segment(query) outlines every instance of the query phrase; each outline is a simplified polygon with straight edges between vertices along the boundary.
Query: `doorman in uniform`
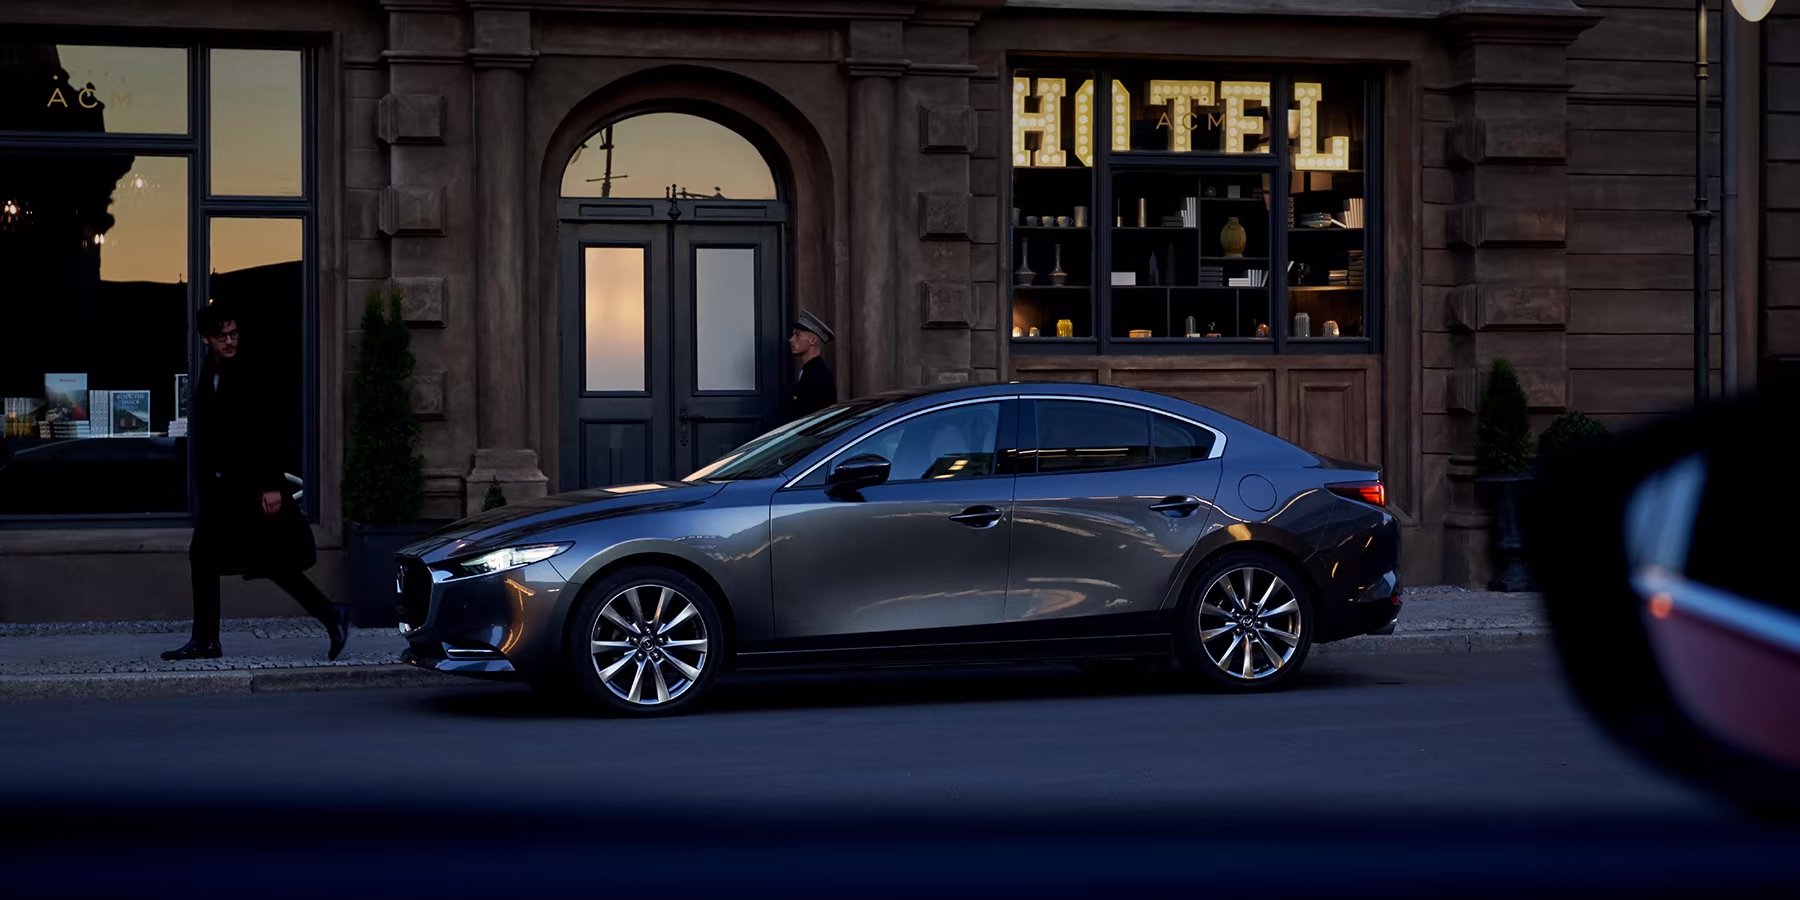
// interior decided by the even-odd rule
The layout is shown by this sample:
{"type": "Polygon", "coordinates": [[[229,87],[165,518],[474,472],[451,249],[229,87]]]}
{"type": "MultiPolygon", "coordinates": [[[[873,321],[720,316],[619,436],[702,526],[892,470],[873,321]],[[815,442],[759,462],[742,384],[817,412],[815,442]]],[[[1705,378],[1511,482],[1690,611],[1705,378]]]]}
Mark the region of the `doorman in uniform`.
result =
{"type": "Polygon", "coordinates": [[[788,340],[789,352],[800,366],[798,378],[783,395],[781,405],[781,422],[785,424],[835,404],[837,400],[834,372],[822,357],[822,346],[835,338],[833,330],[810,312],[802,310],[788,340]]]}

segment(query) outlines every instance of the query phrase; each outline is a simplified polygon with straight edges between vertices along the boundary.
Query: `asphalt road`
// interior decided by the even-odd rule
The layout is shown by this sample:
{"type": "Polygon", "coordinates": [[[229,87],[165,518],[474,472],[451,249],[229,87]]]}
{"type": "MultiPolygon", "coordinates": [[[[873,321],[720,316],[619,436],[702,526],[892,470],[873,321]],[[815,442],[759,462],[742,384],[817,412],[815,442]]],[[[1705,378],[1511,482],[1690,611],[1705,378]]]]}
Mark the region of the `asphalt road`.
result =
{"type": "MultiPolygon", "coordinates": [[[[980,835],[1012,834],[1022,863],[1073,839],[1096,855],[1144,853],[1179,830],[1195,829],[1201,847],[1248,841],[1245,858],[1277,866],[1335,853],[1385,879],[1398,867],[1448,876],[1524,852],[1564,862],[1541,873],[1566,887],[1612,866],[1675,867],[1658,885],[1702,884],[1715,862],[1746,878],[1786,856],[1750,855],[1762,869],[1726,858],[1793,835],[1766,831],[1631,760],[1594,730],[1564,696],[1553,659],[1539,652],[1315,658],[1289,691],[1252,697],[1193,693],[1168,682],[1108,684],[1062,666],[752,677],[726,682],[710,710],[690,717],[634,722],[586,718],[555,709],[510,685],[13,706],[0,710],[0,769],[29,813],[60,815],[38,838],[64,834],[137,854],[142,865],[198,848],[207,829],[285,828],[277,842],[296,853],[324,834],[383,845],[368,857],[447,850],[459,840],[492,850],[509,838],[541,857],[563,843],[667,854],[704,832],[720,847],[829,831],[841,841],[882,828],[890,849],[928,834],[949,842],[918,853],[969,853],[980,835]],[[1576,855],[1570,839],[1609,839],[1576,855]],[[1449,833],[1458,843],[1444,852],[1425,849],[1449,833]],[[1535,851],[1507,847],[1527,838],[1535,851]]],[[[527,872],[558,886],[551,866],[516,864],[491,873],[516,889],[527,872]]],[[[1259,883],[1274,893],[1332,873],[1330,866],[1259,883]]],[[[996,852],[980,870],[1000,878],[1007,855],[996,852]]],[[[461,883],[479,884],[482,870],[465,867],[461,883]]],[[[1214,871],[1213,885],[1250,872],[1214,871]]],[[[1147,878],[1159,870],[1138,862],[1127,869],[1147,878]]],[[[774,852],[753,855],[754,865],[773,866],[774,852]]],[[[1506,864],[1517,879],[1536,871],[1506,864]]],[[[913,865],[912,874],[950,870],[913,865]]]]}

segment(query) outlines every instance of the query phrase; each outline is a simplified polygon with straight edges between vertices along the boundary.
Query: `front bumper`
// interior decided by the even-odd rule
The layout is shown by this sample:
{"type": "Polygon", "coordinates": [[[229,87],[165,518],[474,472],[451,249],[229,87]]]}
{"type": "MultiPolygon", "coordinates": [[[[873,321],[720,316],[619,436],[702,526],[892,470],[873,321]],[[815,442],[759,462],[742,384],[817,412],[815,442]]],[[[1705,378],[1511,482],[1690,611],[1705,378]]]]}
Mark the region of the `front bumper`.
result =
{"type": "Polygon", "coordinates": [[[567,583],[549,562],[481,576],[453,578],[425,566],[418,559],[400,559],[399,587],[401,630],[408,644],[401,660],[414,666],[454,674],[501,680],[525,680],[553,669],[559,656],[561,629],[556,611],[567,583]]]}

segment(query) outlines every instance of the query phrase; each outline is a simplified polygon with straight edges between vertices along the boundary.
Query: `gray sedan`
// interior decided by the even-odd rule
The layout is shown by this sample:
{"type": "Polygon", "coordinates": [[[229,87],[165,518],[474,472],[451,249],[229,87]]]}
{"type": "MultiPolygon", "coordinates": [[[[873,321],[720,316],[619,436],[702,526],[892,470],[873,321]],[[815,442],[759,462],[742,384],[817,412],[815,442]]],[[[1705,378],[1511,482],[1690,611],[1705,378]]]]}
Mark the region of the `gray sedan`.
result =
{"type": "Polygon", "coordinates": [[[692,710],[723,670],[1068,659],[1095,668],[1174,660],[1200,682],[1224,690],[1268,689],[1292,678],[1312,644],[1391,629],[1399,613],[1398,534],[1377,468],[1321,457],[1208,408],[1153,393],[1094,385],[1012,384],[889,393],[840,404],[765,434],[679,482],[625,485],[558,495],[473,516],[401,551],[397,584],[408,662],[425,668],[570,690],[598,710],[631,716],[692,710]]]}

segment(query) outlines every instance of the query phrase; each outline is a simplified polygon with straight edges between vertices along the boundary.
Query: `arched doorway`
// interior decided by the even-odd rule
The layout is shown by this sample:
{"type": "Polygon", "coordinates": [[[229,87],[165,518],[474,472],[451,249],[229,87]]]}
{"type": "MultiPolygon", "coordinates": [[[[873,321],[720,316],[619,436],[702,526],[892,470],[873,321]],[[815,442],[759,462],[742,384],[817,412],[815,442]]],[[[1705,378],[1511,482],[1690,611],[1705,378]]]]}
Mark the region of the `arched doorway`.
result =
{"type": "Polygon", "coordinates": [[[601,126],[572,153],[564,169],[559,204],[559,339],[562,361],[560,476],[565,489],[680,478],[772,426],[785,359],[784,309],[786,203],[770,162],[746,137],[713,120],[684,112],[654,111],[626,116],[601,126]]]}

